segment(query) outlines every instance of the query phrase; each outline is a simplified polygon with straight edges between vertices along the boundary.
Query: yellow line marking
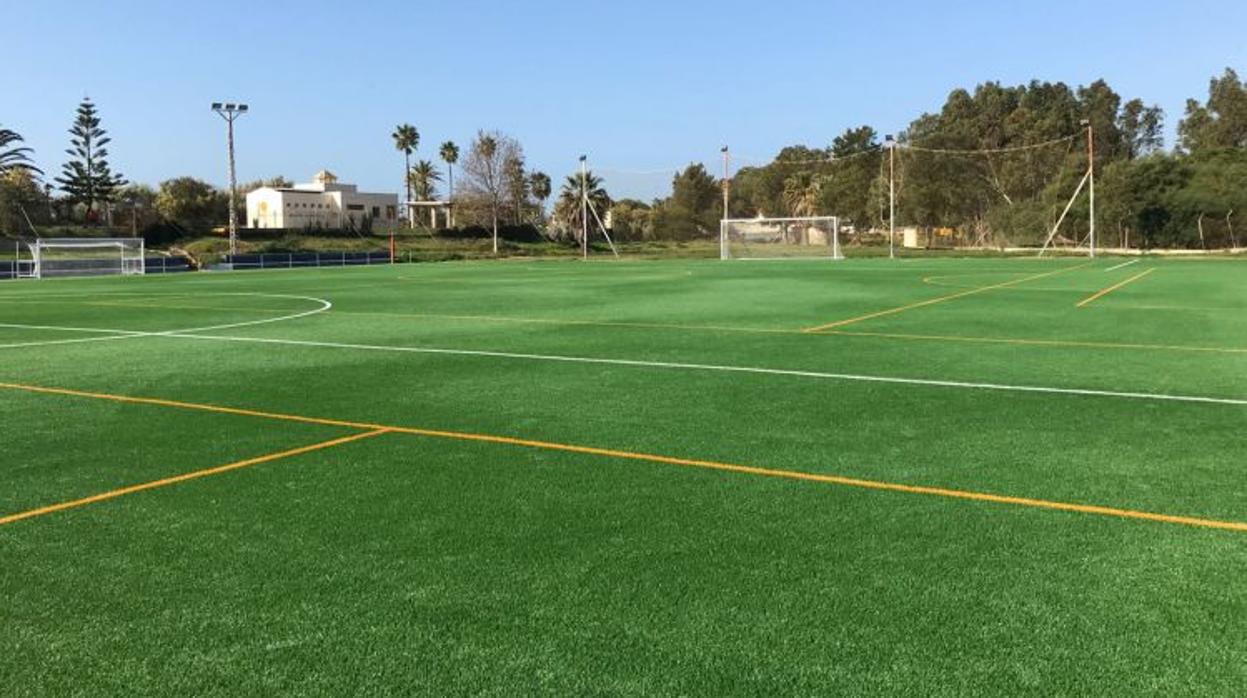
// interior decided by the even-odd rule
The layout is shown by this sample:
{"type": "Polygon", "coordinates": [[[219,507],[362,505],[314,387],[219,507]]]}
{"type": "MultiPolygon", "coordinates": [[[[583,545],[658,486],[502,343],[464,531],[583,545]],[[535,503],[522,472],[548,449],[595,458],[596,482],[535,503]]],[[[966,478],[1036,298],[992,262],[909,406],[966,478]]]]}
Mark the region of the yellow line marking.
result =
{"type": "Polygon", "coordinates": [[[83,506],[120,497],[139,492],[168,486],[191,480],[219,474],[248,467],[291,457],[389,433],[390,430],[382,428],[338,438],[309,445],[213,467],[112,490],[82,498],[42,507],[0,517],[0,526],[27,519],[83,506]]]}
{"type": "Polygon", "coordinates": [[[1077,303],[1076,307],[1081,308],[1119,289],[1144,277],[1155,271],[1155,268],[1150,268],[1120,282],[1100,290],[1077,303]]]}
{"type": "Polygon", "coordinates": [[[909,304],[817,326],[805,328],[805,332],[818,332],[881,317],[887,316],[965,297],[1012,286],[1034,280],[1072,271],[1088,266],[1090,262],[1020,278],[995,284],[970,289],[909,304]]]}
{"type": "Polygon", "coordinates": [[[1243,354],[1247,354],[1247,348],[1237,347],[1209,347],[1205,346],[1104,342],[1073,340],[1053,340],[1022,338],[941,335],[845,330],[829,330],[817,333],[823,335],[911,340],[980,343],[991,343],[1028,346],[1068,347],[1103,349],[1115,349],[1243,354]]]}
{"type": "MultiPolygon", "coordinates": [[[[1096,505],[1072,503],[921,485],[913,485],[834,475],[742,465],[715,461],[676,457],[486,434],[395,426],[267,412],[202,404],[0,382],[0,388],[47,394],[90,398],[137,404],[144,404],[220,413],[227,413],[297,422],[356,428],[369,432],[302,449],[309,450],[386,433],[406,434],[463,441],[480,442],[666,464],[875,490],[914,494],[1147,521],[1242,532],[1247,532],[1247,523],[1159,513],[1096,505]]],[[[297,450],[264,458],[272,459],[301,452],[297,450]]]]}

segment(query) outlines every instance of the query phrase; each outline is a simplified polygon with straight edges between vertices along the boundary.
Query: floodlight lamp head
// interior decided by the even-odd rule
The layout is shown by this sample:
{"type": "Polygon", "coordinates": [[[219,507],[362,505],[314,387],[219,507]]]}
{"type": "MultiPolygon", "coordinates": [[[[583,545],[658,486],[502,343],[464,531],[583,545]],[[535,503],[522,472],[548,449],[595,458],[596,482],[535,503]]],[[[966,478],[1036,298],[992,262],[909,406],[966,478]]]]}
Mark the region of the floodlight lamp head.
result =
{"type": "Polygon", "coordinates": [[[234,111],[236,107],[236,103],[225,103],[224,108],[228,111],[234,111]]]}
{"type": "Polygon", "coordinates": [[[213,102],[211,105],[211,109],[214,111],[220,111],[223,107],[222,103],[218,102],[213,102]]]}
{"type": "Polygon", "coordinates": [[[238,106],[238,110],[240,113],[244,113],[248,111],[249,108],[247,104],[239,104],[238,106]]]}
{"type": "Polygon", "coordinates": [[[1080,121],[1080,125],[1084,127],[1089,127],[1090,125],[1090,120],[1085,118],[1080,121]]]}
{"type": "Polygon", "coordinates": [[[721,152],[723,153],[727,153],[728,151],[728,147],[729,146],[725,145],[721,147],[721,152]]]}
{"type": "Polygon", "coordinates": [[[585,162],[587,160],[587,156],[585,155],[580,155],[579,157],[579,161],[581,162],[585,162]]]}

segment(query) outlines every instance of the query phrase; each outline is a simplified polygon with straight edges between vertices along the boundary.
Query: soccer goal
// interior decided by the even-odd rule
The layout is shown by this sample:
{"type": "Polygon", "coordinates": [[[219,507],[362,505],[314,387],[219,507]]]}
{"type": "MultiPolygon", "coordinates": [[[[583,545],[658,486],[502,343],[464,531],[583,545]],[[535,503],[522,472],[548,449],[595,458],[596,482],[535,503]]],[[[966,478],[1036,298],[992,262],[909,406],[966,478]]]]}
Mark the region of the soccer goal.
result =
{"type": "Polygon", "coordinates": [[[785,218],[725,219],[721,221],[720,240],[721,259],[789,259],[798,258],[843,260],[839,237],[839,221],[837,217],[792,217],[785,218]]]}
{"type": "Polygon", "coordinates": [[[33,278],[121,275],[140,275],[145,273],[145,247],[143,238],[40,238],[28,243],[31,260],[21,267],[20,276],[33,278]]]}

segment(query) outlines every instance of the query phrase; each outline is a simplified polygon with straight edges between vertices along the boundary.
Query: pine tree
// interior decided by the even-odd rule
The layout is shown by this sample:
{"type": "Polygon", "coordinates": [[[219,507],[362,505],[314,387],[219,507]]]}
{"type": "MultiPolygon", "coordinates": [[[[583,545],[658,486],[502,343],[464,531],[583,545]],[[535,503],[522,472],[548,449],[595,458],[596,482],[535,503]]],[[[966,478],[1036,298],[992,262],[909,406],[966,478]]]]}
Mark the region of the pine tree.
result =
{"type": "Polygon", "coordinates": [[[127,183],[121,173],[113,173],[107,161],[108,152],[105,146],[111,141],[101,124],[95,105],[86,97],[77,109],[77,116],[73,125],[69,130],[71,137],[71,147],[65,151],[72,158],[62,166],[62,175],[54,179],[72,202],[86,204],[88,220],[93,218],[95,203],[110,203],[117,189],[127,183]]]}

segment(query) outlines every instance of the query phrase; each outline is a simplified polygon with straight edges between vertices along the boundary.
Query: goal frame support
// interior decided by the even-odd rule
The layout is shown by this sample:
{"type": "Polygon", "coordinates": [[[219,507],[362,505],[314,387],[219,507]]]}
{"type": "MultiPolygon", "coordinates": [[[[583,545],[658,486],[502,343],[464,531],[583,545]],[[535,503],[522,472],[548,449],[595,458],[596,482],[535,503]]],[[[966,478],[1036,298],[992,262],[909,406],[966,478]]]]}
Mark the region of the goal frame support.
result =
{"type": "Polygon", "coordinates": [[[840,228],[840,220],[838,216],[809,216],[805,217],[788,217],[728,218],[720,219],[720,260],[739,259],[815,259],[844,260],[839,236],[840,228]],[[733,256],[730,251],[729,228],[735,224],[783,224],[804,223],[811,224],[820,222],[828,223],[831,230],[830,255],[814,255],[787,257],[783,256],[771,257],[741,257],[733,256]]]}

